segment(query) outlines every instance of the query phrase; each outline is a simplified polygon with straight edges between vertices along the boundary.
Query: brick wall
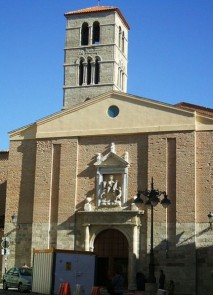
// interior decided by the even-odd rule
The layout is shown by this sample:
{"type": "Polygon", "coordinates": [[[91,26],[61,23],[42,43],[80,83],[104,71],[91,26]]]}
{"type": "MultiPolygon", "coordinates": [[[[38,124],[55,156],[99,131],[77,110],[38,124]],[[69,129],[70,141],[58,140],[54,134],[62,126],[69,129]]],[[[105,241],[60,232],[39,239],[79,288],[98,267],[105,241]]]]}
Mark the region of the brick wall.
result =
{"type": "MultiPolygon", "coordinates": [[[[211,238],[206,221],[211,202],[212,172],[211,174],[212,158],[211,148],[213,138],[207,133],[182,132],[182,133],[145,134],[114,136],[105,136],[61,139],[16,142],[12,142],[8,164],[8,186],[6,224],[6,230],[10,235],[12,243],[9,263],[21,264],[23,258],[29,265],[31,261],[32,248],[45,249],[52,246],[58,248],[84,250],[84,229],[74,210],[83,210],[84,203],[87,196],[94,198],[95,190],[96,169],[94,165],[97,153],[107,154],[110,150],[110,144],[114,142],[117,155],[122,157],[125,152],[129,152],[128,185],[128,198],[127,205],[130,205],[137,191],[150,188],[151,177],[154,177],[154,188],[167,191],[172,204],[166,211],[160,204],[154,210],[154,245],[156,262],[156,270],[164,267],[168,280],[176,278],[177,288],[187,291],[194,290],[196,277],[195,273],[197,261],[201,261],[207,267],[208,250],[206,253],[196,250],[196,245],[206,246],[211,242],[211,238]],[[14,211],[18,214],[18,221],[20,228],[16,230],[11,223],[11,216],[14,211]],[[199,223],[195,224],[196,217],[199,223]]],[[[145,213],[141,218],[142,226],[140,230],[140,264],[146,272],[149,261],[150,237],[150,211],[143,205],[145,213]]]]}
{"type": "Polygon", "coordinates": [[[8,172],[7,167],[8,169],[8,160],[9,152],[3,151],[1,152],[0,153],[0,216],[4,215],[5,213],[6,194],[7,174],[8,172]]]}

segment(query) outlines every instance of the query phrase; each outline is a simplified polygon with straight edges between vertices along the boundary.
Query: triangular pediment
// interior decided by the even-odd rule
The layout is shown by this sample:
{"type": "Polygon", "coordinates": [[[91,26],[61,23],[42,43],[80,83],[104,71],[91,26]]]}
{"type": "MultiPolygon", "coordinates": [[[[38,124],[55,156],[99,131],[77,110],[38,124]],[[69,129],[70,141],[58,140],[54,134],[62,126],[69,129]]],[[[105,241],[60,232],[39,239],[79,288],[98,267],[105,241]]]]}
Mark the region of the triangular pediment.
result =
{"type": "Polygon", "coordinates": [[[33,124],[9,133],[11,140],[15,140],[35,138],[56,138],[74,136],[93,136],[102,135],[125,134],[160,132],[185,131],[196,130],[213,130],[213,118],[207,117],[200,115],[196,115],[196,112],[181,109],[171,105],[148,99],[114,91],[105,94],[68,109],[62,111],[38,121],[33,124]],[[114,117],[110,117],[109,110],[114,105],[118,110],[118,115],[114,117]]]}
{"type": "Polygon", "coordinates": [[[99,158],[97,162],[94,165],[98,167],[114,167],[112,166],[121,167],[127,167],[129,163],[122,158],[113,152],[109,152],[107,155],[103,156],[99,156],[99,158]]]}

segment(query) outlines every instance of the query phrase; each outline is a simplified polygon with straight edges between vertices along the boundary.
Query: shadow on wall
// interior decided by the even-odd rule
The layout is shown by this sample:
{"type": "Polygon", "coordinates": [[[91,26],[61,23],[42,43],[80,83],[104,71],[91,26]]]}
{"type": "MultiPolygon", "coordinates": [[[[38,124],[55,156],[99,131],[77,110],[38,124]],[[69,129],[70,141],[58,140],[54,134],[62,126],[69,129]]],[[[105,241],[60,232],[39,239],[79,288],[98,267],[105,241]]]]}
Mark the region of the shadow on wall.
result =
{"type": "MultiPolygon", "coordinates": [[[[172,280],[175,282],[175,292],[186,292],[183,294],[193,294],[202,295],[200,294],[211,295],[212,293],[213,271],[213,260],[210,258],[213,257],[213,246],[209,247],[202,247],[196,250],[195,240],[199,238],[203,239],[207,239],[207,235],[212,234],[209,227],[208,227],[195,234],[189,237],[184,238],[185,231],[176,236],[176,245],[171,245],[169,241],[163,240],[159,245],[155,247],[154,251],[155,257],[155,275],[158,275],[160,269],[163,269],[166,275],[166,285],[168,285],[169,281],[172,280]]],[[[147,255],[147,260],[146,266],[149,262],[149,255],[147,255]]],[[[158,276],[157,281],[158,283],[158,276]]]]}

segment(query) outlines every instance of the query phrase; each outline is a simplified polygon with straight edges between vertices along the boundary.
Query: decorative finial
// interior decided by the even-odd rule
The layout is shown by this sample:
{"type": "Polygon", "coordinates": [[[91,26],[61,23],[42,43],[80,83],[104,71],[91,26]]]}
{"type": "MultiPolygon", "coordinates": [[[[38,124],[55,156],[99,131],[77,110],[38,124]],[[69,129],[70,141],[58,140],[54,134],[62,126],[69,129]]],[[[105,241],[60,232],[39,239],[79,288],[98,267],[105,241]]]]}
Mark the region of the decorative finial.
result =
{"type": "Polygon", "coordinates": [[[101,161],[101,153],[97,153],[96,156],[97,161],[101,161]]]}
{"type": "Polygon", "coordinates": [[[129,161],[129,154],[126,150],[124,156],[125,161],[129,162],[127,161],[129,161]]]}
{"type": "Polygon", "coordinates": [[[115,143],[111,143],[110,147],[110,151],[114,153],[116,153],[115,148],[115,143]]]}

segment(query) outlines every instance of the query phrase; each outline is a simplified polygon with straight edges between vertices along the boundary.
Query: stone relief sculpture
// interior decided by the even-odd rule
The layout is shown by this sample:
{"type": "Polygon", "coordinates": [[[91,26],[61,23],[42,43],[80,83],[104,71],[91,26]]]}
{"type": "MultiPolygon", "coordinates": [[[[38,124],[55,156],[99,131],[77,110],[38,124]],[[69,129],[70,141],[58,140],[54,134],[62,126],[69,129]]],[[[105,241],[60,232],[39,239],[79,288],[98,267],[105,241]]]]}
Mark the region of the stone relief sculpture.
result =
{"type": "Polygon", "coordinates": [[[110,210],[110,207],[121,207],[121,208],[127,204],[128,180],[129,155],[126,150],[122,156],[117,155],[115,143],[112,142],[109,146],[109,152],[106,154],[99,153],[101,152],[96,153],[96,162],[93,164],[96,168],[96,187],[95,204],[96,208],[99,207],[110,210]]]}
{"type": "Polygon", "coordinates": [[[121,186],[118,186],[118,180],[113,178],[115,177],[112,175],[110,175],[108,181],[104,180],[103,179],[102,188],[102,192],[101,192],[99,205],[116,205],[121,206],[121,202],[122,192],[121,186]]]}

